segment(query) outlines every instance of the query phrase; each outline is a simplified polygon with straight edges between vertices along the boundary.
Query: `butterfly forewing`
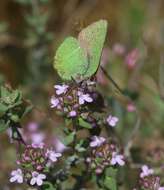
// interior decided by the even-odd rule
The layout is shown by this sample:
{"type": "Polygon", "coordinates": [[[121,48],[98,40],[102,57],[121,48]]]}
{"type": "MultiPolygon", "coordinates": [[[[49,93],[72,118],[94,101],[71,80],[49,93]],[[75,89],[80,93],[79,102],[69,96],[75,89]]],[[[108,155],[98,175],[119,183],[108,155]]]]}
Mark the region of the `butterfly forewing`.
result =
{"type": "Polygon", "coordinates": [[[107,21],[105,20],[100,20],[90,25],[84,29],[79,33],[78,40],[80,44],[80,45],[85,51],[87,55],[88,60],[89,59],[87,63],[88,63],[87,70],[85,73],[85,74],[84,78],[92,76],[97,70],[99,66],[102,50],[106,36],[107,30],[107,21]]]}

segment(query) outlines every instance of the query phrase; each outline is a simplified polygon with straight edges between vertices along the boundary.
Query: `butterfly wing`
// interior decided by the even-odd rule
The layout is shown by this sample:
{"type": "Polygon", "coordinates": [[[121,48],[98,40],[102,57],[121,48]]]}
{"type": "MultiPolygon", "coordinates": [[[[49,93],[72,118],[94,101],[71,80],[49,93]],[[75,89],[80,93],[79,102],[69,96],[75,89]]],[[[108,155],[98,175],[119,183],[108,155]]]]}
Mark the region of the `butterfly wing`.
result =
{"type": "Polygon", "coordinates": [[[69,37],[64,40],[64,41],[59,47],[56,52],[54,63],[54,66],[61,78],[65,80],[71,80],[72,78],[76,79],[78,77],[82,75],[86,72],[87,67],[88,63],[87,65],[88,60],[87,59],[86,52],[80,47],[80,43],[78,42],[76,38],[70,37],[69,37]]]}
{"type": "Polygon", "coordinates": [[[80,46],[84,49],[86,54],[87,54],[88,61],[87,70],[85,74],[84,73],[84,78],[92,76],[97,70],[99,66],[102,50],[106,36],[107,30],[107,21],[105,20],[101,20],[96,22],[95,22],[84,29],[79,33],[78,40],[80,44],[80,46]]]}

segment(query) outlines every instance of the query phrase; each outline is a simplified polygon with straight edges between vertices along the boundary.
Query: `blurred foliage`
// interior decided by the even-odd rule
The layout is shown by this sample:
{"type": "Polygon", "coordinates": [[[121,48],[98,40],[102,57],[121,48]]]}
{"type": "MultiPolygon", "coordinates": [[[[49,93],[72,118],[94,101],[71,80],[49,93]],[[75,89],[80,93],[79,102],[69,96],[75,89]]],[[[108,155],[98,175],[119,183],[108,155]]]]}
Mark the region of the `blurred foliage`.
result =
{"type": "MultiPolygon", "coordinates": [[[[53,57],[56,49],[61,41],[67,36],[76,34],[83,28],[89,24],[100,19],[107,19],[109,23],[109,28],[106,46],[108,50],[107,56],[108,60],[104,67],[108,73],[124,92],[128,93],[135,103],[138,113],[127,111],[127,105],[130,101],[129,98],[122,96],[113,86],[111,82],[107,80],[103,73],[101,74],[105,83],[101,84],[99,90],[108,98],[108,104],[114,108],[114,114],[118,116],[120,120],[117,130],[120,137],[120,141],[126,146],[126,144],[139,116],[141,122],[135,138],[133,136],[133,145],[131,149],[135,162],[143,163],[146,158],[143,153],[140,157],[138,153],[148,152],[158,147],[163,147],[164,127],[164,112],[163,91],[164,87],[163,80],[164,76],[163,69],[164,61],[163,57],[164,43],[164,14],[163,10],[164,4],[163,0],[150,1],[134,0],[127,0],[123,1],[119,0],[114,1],[110,0],[5,0],[0,0],[0,84],[9,83],[12,87],[21,89],[25,97],[30,98],[34,105],[40,107],[49,114],[56,120],[55,126],[62,126],[62,121],[56,115],[49,112],[49,98],[53,91],[53,84],[59,82],[59,78],[57,74],[53,69],[53,57]],[[133,49],[138,48],[140,56],[135,68],[130,70],[125,63],[125,57],[117,56],[113,51],[113,46],[117,43],[121,43],[125,48],[126,55],[133,49]]],[[[9,158],[13,159],[14,150],[8,142],[8,138],[6,134],[0,137],[2,143],[0,146],[1,155],[0,156],[0,167],[1,171],[0,180],[0,189],[19,189],[15,186],[9,187],[8,176],[11,169],[14,163],[9,158]]],[[[131,189],[136,180],[137,172],[133,169],[125,171],[125,175],[128,179],[124,189],[131,189]]],[[[13,108],[2,101],[2,87],[0,107],[1,116],[7,112],[9,113],[12,121],[13,108]]],[[[11,91],[9,94],[12,106],[22,97],[18,91],[11,91]]],[[[33,114],[31,118],[38,120],[43,117],[39,111],[33,114]]],[[[105,183],[115,184],[109,176],[105,183]]],[[[81,122],[84,127],[89,127],[82,120],[81,122]]],[[[56,134],[59,130],[54,127],[56,134]]],[[[3,125],[7,128],[9,124],[3,125]]]]}
{"type": "Polygon", "coordinates": [[[23,100],[21,92],[17,90],[12,90],[6,87],[2,86],[0,88],[0,133],[5,131],[10,128],[12,132],[12,135],[13,139],[18,140],[22,140],[19,132],[18,128],[21,128],[20,120],[21,120],[23,116],[24,116],[31,110],[32,106],[27,105],[27,103],[23,100]]]}

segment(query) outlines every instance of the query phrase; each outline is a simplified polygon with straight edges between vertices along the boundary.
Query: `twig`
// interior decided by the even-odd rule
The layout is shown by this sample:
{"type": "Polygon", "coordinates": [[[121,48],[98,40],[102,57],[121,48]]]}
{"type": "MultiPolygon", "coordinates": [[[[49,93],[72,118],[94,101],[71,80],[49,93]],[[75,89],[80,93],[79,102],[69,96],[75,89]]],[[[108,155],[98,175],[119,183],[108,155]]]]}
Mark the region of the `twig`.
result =
{"type": "MultiPolygon", "coordinates": [[[[127,142],[124,148],[124,152],[125,156],[129,157],[130,155],[130,149],[133,143],[134,139],[134,138],[140,127],[141,121],[141,120],[138,110],[136,110],[137,118],[136,125],[135,123],[133,130],[132,128],[132,132],[127,140],[127,142]]],[[[118,90],[121,94],[125,96],[133,102],[133,101],[130,96],[126,95],[124,92],[119,86],[113,79],[106,71],[101,65],[100,67],[101,69],[105,75],[108,79],[108,80],[112,82],[112,83],[118,90]]]]}
{"type": "Polygon", "coordinates": [[[111,83],[112,81],[112,83],[116,88],[119,92],[125,96],[125,93],[124,92],[113,79],[106,71],[101,65],[100,67],[104,74],[108,79],[111,83]]]}
{"type": "Polygon", "coordinates": [[[136,124],[135,124],[130,136],[129,137],[127,140],[127,142],[124,148],[124,155],[127,157],[131,156],[130,155],[130,149],[132,146],[134,139],[134,138],[136,134],[139,130],[141,123],[141,119],[137,111],[137,119],[136,124]]]}
{"type": "Polygon", "coordinates": [[[20,142],[26,146],[26,143],[23,138],[17,127],[17,125],[16,127],[14,123],[11,127],[12,129],[12,136],[13,140],[15,140],[19,142],[20,142]],[[14,136],[14,133],[18,134],[17,135],[17,137],[14,136]]]}

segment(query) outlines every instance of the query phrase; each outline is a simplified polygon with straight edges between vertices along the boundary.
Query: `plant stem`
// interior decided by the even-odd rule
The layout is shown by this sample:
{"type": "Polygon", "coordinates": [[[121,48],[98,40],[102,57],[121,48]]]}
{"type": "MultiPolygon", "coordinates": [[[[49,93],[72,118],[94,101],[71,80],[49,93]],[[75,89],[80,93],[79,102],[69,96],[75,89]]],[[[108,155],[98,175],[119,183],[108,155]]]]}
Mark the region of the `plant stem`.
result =
{"type": "Polygon", "coordinates": [[[137,111],[137,117],[136,124],[135,124],[133,129],[128,139],[127,138],[127,142],[124,148],[124,152],[125,156],[129,157],[130,155],[130,149],[133,143],[135,135],[136,135],[140,128],[141,124],[141,119],[137,111]]]}

